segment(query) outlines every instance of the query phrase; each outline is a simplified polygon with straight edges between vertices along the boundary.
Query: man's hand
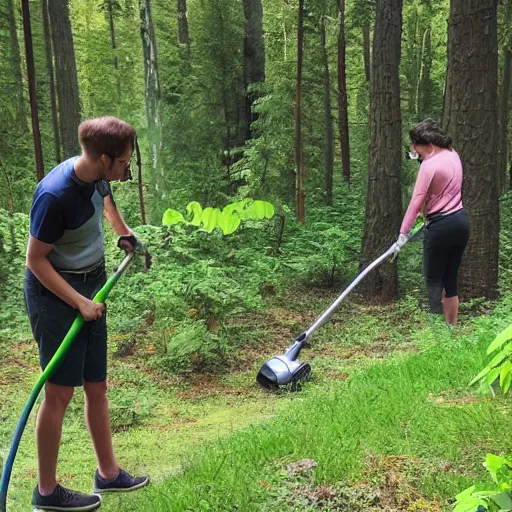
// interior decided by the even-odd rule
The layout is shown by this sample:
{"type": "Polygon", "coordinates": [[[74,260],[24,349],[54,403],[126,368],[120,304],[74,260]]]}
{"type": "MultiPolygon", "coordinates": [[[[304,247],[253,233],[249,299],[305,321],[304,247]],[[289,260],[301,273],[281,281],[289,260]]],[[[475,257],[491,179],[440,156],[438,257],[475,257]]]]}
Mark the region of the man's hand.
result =
{"type": "Polygon", "coordinates": [[[139,239],[133,234],[126,236],[121,236],[118,241],[118,247],[128,253],[134,252],[138,249],[143,248],[143,246],[139,239]]]}
{"type": "Polygon", "coordinates": [[[146,249],[141,241],[137,237],[134,233],[128,236],[121,236],[118,241],[118,247],[125,251],[125,253],[129,253],[138,252],[145,256],[145,269],[149,270],[152,264],[152,258],[150,254],[146,249]]]}
{"type": "Polygon", "coordinates": [[[97,303],[84,297],[83,296],[83,300],[80,301],[78,305],[78,309],[86,322],[96,320],[102,317],[104,313],[105,309],[105,303],[97,303]]]}

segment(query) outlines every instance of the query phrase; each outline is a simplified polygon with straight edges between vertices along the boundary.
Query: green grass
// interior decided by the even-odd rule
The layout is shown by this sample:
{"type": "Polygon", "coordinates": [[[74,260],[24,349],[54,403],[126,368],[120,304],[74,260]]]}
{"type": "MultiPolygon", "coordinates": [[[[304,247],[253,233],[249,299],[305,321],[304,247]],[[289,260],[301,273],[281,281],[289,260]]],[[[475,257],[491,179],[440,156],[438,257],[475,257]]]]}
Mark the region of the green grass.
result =
{"type": "MultiPolygon", "coordinates": [[[[492,400],[466,387],[468,382],[484,364],[485,347],[505,323],[509,307],[504,303],[494,315],[466,323],[456,335],[439,323],[432,323],[407,300],[388,308],[345,305],[314,339],[312,348],[304,351],[301,358],[312,362],[315,377],[300,394],[267,395],[254,386],[255,370],[271,355],[279,352],[332,298],[329,291],[290,296],[285,308],[277,301],[263,314],[244,317],[230,326],[228,332],[248,347],[245,353],[233,354],[243,363],[231,365],[229,374],[213,376],[195,375],[180,378],[155,373],[145,352],[152,338],[138,346],[136,354],[120,359],[111,357],[109,397],[113,412],[114,444],[121,465],[130,471],[150,473],[153,485],[138,493],[105,497],[101,511],[283,511],[290,510],[357,511],[384,510],[384,501],[395,510],[450,510],[446,500],[486,474],[481,465],[486,452],[511,452],[511,438],[503,433],[510,416],[510,407],[504,399],[492,400]],[[291,478],[286,465],[302,459],[315,459],[317,467],[291,478]]],[[[33,342],[11,342],[0,358],[0,385],[3,399],[0,408],[0,449],[5,454],[20,410],[37,375],[37,356],[33,342]]],[[[95,461],[83,418],[81,395],[77,392],[66,417],[58,471],[63,484],[84,491],[91,490],[95,461]]],[[[33,414],[24,436],[13,473],[9,497],[10,510],[24,510],[37,476],[33,414]]]]}
{"type": "Polygon", "coordinates": [[[409,461],[404,467],[404,478],[414,485],[420,495],[441,504],[448,511],[447,500],[485,474],[481,465],[487,451],[502,452],[512,450],[512,440],[503,431],[509,420],[511,408],[507,402],[477,395],[467,389],[467,382],[482,367],[484,350],[491,336],[484,331],[456,337],[434,326],[434,330],[425,327],[415,333],[418,338],[444,334],[445,338],[428,344],[417,354],[399,356],[355,374],[346,383],[334,380],[318,385],[310,385],[305,392],[296,395],[288,410],[273,421],[234,433],[230,438],[209,444],[184,461],[180,474],[165,483],[148,489],[144,495],[133,495],[124,504],[134,510],[170,511],[289,510],[299,507],[286,491],[294,482],[285,474],[286,464],[303,459],[313,459],[319,464],[303,485],[326,483],[335,485],[366,481],[370,478],[385,479],[385,475],[372,473],[377,460],[385,468],[385,461],[399,457],[409,461]]]}

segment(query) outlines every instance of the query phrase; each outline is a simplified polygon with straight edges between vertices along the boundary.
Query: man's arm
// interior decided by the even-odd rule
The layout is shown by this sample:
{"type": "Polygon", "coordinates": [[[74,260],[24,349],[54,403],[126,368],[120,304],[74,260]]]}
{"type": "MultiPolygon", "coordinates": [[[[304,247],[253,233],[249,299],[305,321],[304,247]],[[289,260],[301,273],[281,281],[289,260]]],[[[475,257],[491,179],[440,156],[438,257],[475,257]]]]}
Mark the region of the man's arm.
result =
{"type": "Polygon", "coordinates": [[[81,295],[58,274],[47,258],[47,256],[53,248],[53,244],[45,243],[30,235],[29,238],[26,256],[26,265],[43,285],[49,290],[75,309],[78,309],[86,321],[95,320],[101,317],[105,308],[104,304],[96,303],[81,295]]]}
{"type": "Polygon", "coordinates": [[[107,195],[104,199],[104,214],[109,223],[117,234],[120,236],[129,236],[133,234],[129,227],[127,225],[122,216],[118,210],[111,196],[107,195]]]}

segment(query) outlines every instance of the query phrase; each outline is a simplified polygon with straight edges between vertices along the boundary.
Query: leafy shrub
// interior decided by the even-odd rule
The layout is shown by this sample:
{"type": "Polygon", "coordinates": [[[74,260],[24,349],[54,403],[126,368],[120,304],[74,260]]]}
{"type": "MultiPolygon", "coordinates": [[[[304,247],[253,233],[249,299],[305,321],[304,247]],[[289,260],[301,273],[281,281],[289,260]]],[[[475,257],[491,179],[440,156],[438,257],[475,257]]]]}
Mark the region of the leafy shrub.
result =
{"type": "Polygon", "coordinates": [[[484,465],[489,472],[495,485],[490,490],[482,486],[472,486],[465,490],[456,497],[455,507],[453,512],[493,512],[508,511],[512,510],[512,460],[492,454],[487,454],[484,465]]]}

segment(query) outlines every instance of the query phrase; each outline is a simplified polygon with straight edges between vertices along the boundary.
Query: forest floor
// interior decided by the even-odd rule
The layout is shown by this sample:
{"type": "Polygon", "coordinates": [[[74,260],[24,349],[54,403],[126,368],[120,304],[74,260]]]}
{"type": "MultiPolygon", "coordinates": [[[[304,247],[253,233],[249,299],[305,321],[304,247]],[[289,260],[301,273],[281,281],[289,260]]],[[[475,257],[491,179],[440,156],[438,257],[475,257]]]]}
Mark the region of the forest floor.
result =
{"type": "MultiPolygon", "coordinates": [[[[500,434],[498,427],[510,413],[510,405],[503,399],[493,400],[468,388],[467,383],[483,364],[486,344],[494,337],[497,322],[465,318],[455,334],[420,311],[412,299],[387,307],[370,306],[356,300],[342,306],[330,323],[323,327],[300,357],[313,365],[313,378],[300,393],[269,394],[256,387],[255,376],[260,365],[271,356],[280,353],[334,299],[332,290],[297,290],[280,299],[270,300],[266,312],[232,318],[227,327],[229,334],[243,340],[244,350],[233,351],[214,374],[163,375],[148,364],[155,350],[151,331],[137,334],[135,345],[121,358],[117,352],[125,337],[112,335],[109,356],[109,393],[115,449],[121,466],[131,472],[151,474],[152,486],[136,494],[105,496],[101,511],[225,511],[344,510],[433,511],[450,510],[449,498],[485,475],[481,464],[488,449],[497,453],[512,449],[512,439],[500,434]]],[[[5,456],[22,407],[38,375],[37,352],[33,342],[25,338],[0,343],[0,455],[5,456]]],[[[83,418],[83,396],[77,391],[66,415],[59,461],[59,477],[63,485],[85,492],[90,492],[96,463],[83,418]]],[[[8,502],[8,511],[30,510],[30,496],[38,474],[34,439],[35,411],[26,428],[13,472],[8,502]]]]}

